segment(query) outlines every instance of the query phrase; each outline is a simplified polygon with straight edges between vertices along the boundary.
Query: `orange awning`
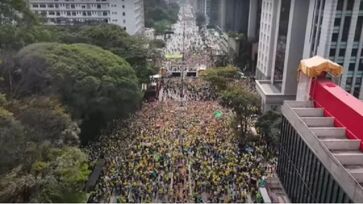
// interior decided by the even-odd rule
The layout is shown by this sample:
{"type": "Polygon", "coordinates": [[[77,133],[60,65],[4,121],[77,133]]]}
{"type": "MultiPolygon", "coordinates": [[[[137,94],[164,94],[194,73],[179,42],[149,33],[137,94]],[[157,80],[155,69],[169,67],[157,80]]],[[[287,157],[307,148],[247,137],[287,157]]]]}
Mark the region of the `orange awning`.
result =
{"type": "Polygon", "coordinates": [[[319,56],[314,56],[314,57],[306,59],[301,60],[298,70],[302,72],[306,75],[311,78],[320,76],[322,72],[325,72],[330,73],[336,77],[342,74],[344,70],[344,68],[338,64],[328,59],[323,58],[319,56]]]}

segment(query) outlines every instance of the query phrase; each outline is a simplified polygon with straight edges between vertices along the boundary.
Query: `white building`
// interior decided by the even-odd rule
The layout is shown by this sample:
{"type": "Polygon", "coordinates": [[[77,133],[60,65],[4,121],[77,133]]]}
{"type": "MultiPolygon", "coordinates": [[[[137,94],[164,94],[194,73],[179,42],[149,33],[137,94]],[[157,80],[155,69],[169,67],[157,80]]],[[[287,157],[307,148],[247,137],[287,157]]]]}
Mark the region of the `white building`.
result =
{"type": "Polygon", "coordinates": [[[303,56],[304,43],[307,20],[307,15],[309,8],[309,1],[305,0],[263,0],[261,10],[258,55],[256,70],[256,88],[262,99],[262,108],[265,112],[271,109],[278,109],[284,100],[294,100],[296,96],[297,84],[297,68],[303,56]]]}
{"type": "Polygon", "coordinates": [[[304,54],[304,58],[317,55],[330,59],[345,67],[345,71],[341,79],[341,87],[353,95],[358,98],[363,99],[362,79],[363,75],[363,37],[362,33],[363,13],[363,1],[359,0],[310,0],[310,9],[309,9],[307,26],[308,32],[306,32],[304,54]]]}
{"type": "Polygon", "coordinates": [[[120,26],[126,30],[130,35],[141,34],[144,30],[144,9],[143,0],[28,0],[29,6],[32,11],[46,18],[46,24],[74,25],[77,24],[82,24],[102,22],[115,24],[120,26]]]}

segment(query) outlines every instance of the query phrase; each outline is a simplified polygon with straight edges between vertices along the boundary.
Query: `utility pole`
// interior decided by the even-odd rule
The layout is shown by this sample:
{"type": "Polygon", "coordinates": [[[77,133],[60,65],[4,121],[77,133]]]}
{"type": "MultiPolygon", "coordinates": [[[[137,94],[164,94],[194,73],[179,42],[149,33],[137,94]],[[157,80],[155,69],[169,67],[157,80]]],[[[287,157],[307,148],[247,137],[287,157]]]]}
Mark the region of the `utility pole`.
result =
{"type": "Polygon", "coordinates": [[[183,35],[182,50],[183,48],[182,58],[181,75],[181,91],[180,95],[181,99],[181,103],[180,106],[183,106],[184,90],[184,76],[185,60],[185,5],[183,5],[182,17],[183,23],[183,35]]]}

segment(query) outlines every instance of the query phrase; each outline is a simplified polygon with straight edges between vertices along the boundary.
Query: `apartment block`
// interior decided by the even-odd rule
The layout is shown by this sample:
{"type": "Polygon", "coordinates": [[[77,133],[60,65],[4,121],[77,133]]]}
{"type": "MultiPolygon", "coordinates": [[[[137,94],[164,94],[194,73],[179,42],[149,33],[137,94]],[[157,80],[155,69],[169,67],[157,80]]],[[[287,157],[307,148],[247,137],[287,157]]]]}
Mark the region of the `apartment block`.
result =
{"type": "Polygon", "coordinates": [[[40,15],[45,18],[46,22],[44,23],[51,25],[72,25],[83,24],[106,23],[115,24],[123,28],[131,35],[144,33],[144,9],[143,0],[28,0],[29,8],[35,13],[40,15]]]}

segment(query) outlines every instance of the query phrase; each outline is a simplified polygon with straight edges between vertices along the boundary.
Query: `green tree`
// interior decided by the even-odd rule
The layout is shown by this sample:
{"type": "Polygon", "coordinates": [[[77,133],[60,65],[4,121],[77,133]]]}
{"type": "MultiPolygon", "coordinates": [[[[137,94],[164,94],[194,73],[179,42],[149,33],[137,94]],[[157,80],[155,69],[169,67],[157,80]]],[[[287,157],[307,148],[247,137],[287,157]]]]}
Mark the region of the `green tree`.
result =
{"type": "Polygon", "coordinates": [[[26,131],[22,124],[14,118],[13,113],[6,109],[6,106],[8,102],[5,97],[2,93],[0,96],[0,175],[15,167],[24,160],[25,139],[26,139],[25,135],[26,131]]]}
{"type": "Polygon", "coordinates": [[[62,146],[66,145],[77,146],[79,143],[79,139],[80,129],[77,123],[73,121],[70,116],[65,110],[60,103],[56,98],[42,97],[30,97],[32,98],[27,98],[20,101],[13,101],[8,105],[10,110],[14,113],[14,117],[25,127],[27,131],[28,139],[30,139],[34,142],[40,143],[46,141],[48,141],[58,146],[62,146]]]}
{"type": "Polygon", "coordinates": [[[100,24],[92,26],[66,27],[49,27],[50,32],[54,34],[53,41],[64,43],[85,43],[98,46],[115,54],[125,59],[132,67],[135,71],[137,76],[141,82],[147,82],[149,79],[149,75],[155,74],[155,72],[151,67],[147,60],[149,56],[146,47],[147,42],[142,39],[138,37],[130,36],[119,26],[110,24],[100,24]]]}
{"type": "Polygon", "coordinates": [[[178,18],[178,14],[180,9],[180,6],[176,3],[171,3],[167,4],[164,0],[149,0],[144,2],[145,14],[145,26],[148,27],[153,27],[156,31],[158,33],[162,33],[167,29],[173,24],[177,22],[178,18]]]}
{"type": "Polygon", "coordinates": [[[248,132],[248,129],[252,122],[253,116],[259,112],[258,106],[259,108],[259,100],[258,96],[250,91],[244,87],[237,85],[232,85],[234,86],[229,86],[226,90],[222,91],[221,98],[221,105],[228,108],[232,109],[235,114],[238,125],[240,125],[241,141],[245,138],[248,132]]]}
{"type": "Polygon", "coordinates": [[[203,79],[211,83],[212,87],[213,87],[218,91],[222,91],[226,89],[228,85],[228,81],[229,82],[234,79],[237,79],[238,77],[238,70],[236,67],[230,66],[226,66],[228,67],[220,67],[208,69],[206,71],[205,70],[201,76],[203,79]]]}
{"type": "Polygon", "coordinates": [[[150,41],[150,47],[155,48],[160,48],[158,49],[165,47],[166,45],[166,44],[163,40],[157,39],[150,41]]]}
{"type": "Polygon", "coordinates": [[[123,59],[113,54],[98,47],[84,44],[75,44],[69,45],[53,43],[42,43],[30,45],[23,49],[17,54],[16,60],[17,64],[13,69],[11,80],[13,85],[12,95],[19,97],[23,97],[29,95],[35,95],[58,96],[63,103],[68,107],[73,117],[82,120],[81,129],[81,138],[84,143],[95,137],[107,122],[117,117],[125,118],[138,107],[141,96],[138,85],[138,81],[134,71],[128,63],[123,59]]]}
{"type": "Polygon", "coordinates": [[[0,14],[1,12],[0,19],[0,25],[6,24],[10,24],[23,25],[23,24],[28,25],[37,22],[36,16],[33,14],[31,12],[27,6],[26,1],[20,0],[2,0],[0,3],[0,14]]]}
{"type": "Polygon", "coordinates": [[[36,192],[31,198],[31,202],[56,202],[60,203],[81,202],[86,202],[86,194],[82,191],[84,184],[88,178],[90,172],[88,168],[88,162],[87,155],[80,151],[78,148],[67,147],[60,149],[51,149],[47,152],[48,154],[41,160],[34,163],[32,169],[33,174],[37,176],[38,180],[36,188],[36,192]]]}
{"type": "Polygon", "coordinates": [[[256,126],[261,135],[264,137],[268,145],[268,146],[272,148],[272,150],[277,151],[277,149],[281,132],[280,127],[281,129],[281,123],[282,121],[281,114],[275,111],[269,111],[257,118],[256,126]]]}

